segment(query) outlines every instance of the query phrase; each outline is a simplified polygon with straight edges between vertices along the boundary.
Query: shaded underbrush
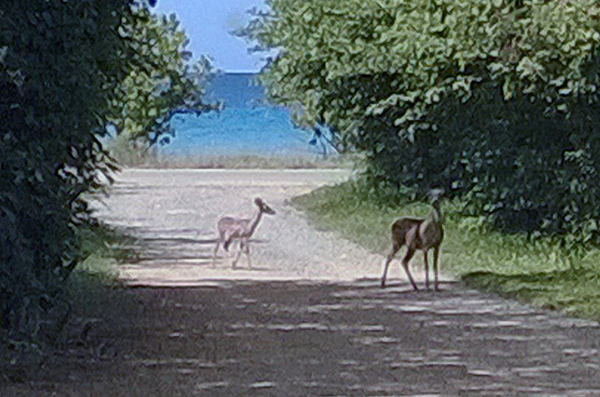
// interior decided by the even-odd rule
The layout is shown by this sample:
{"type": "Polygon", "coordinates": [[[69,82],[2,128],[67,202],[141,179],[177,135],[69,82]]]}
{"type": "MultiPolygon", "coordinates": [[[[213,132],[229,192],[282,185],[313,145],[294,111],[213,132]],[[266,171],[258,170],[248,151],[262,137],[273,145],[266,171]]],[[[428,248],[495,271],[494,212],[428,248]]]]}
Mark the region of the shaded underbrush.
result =
{"type": "Polygon", "coordinates": [[[132,250],[125,248],[130,241],[130,237],[103,226],[78,229],[82,243],[81,248],[82,257],[86,258],[54,294],[42,302],[44,306],[32,311],[39,314],[35,316],[28,316],[26,321],[19,323],[18,333],[3,333],[0,337],[0,385],[29,382],[63,362],[87,362],[104,359],[113,354],[117,337],[108,325],[116,312],[124,315],[135,308],[135,303],[116,279],[117,266],[119,262],[136,254],[132,250]]]}

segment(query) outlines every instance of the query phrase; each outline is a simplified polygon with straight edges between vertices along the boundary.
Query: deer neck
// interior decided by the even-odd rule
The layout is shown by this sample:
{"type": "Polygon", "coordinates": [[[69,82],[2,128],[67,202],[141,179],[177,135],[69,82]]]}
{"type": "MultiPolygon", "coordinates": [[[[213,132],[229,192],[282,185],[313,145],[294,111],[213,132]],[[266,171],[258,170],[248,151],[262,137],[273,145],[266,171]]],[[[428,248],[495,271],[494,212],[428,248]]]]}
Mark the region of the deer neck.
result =
{"type": "Polygon", "coordinates": [[[250,227],[250,229],[248,233],[248,236],[251,236],[254,232],[260,221],[262,217],[262,211],[259,210],[257,215],[250,227]]]}
{"type": "Polygon", "coordinates": [[[443,221],[443,216],[441,210],[439,206],[433,206],[433,210],[431,212],[429,216],[433,221],[439,224],[443,221]]]}

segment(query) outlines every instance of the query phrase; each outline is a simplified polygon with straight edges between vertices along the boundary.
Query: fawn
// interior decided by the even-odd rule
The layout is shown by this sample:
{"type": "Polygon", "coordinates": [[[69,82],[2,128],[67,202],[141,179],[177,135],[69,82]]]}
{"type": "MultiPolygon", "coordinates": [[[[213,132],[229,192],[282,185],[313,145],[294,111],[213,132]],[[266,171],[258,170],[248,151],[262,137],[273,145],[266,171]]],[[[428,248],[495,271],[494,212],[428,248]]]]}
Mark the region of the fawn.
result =
{"type": "Polygon", "coordinates": [[[270,207],[260,198],[257,198],[253,201],[258,208],[258,213],[254,219],[239,219],[231,217],[221,217],[217,223],[218,238],[216,246],[213,253],[213,268],[215,265],[216,259],[216,255],[221,244],[226,251],[234,240],[240,240],[240,249],[232,265],[236,269],[236,265],[241,255],[242,251],[246,254],[248,260],[248,264],[251,269],[252,266],[250,258],[249,239],[255,231],[262,217],[262,214],[274,215],[276,212],[270,207]]]}

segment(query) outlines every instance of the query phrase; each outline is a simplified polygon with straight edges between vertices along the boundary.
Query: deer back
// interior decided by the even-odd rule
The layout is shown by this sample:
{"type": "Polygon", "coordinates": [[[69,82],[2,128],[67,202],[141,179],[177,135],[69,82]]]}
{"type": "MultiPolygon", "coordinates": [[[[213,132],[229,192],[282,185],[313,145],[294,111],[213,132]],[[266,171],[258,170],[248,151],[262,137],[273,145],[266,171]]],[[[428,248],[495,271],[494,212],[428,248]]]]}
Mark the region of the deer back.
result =
{"type": "Polygon", "coordinates": [[[218,221],[217,228],[220,234],[227,234],[233,237],[240,237],[249,229],[250,221],[249,219],[238,219],[230,217],[223,217],[218,221]]]}
{"type": "Polygon", "coordinates": [[[392,226],[392,239],[400,245],[405,245],[407,242],[407,236],[410,230],[414,229],[419,227],[424,220],[417,218],[404,217],[397,220],[392,226]]]}

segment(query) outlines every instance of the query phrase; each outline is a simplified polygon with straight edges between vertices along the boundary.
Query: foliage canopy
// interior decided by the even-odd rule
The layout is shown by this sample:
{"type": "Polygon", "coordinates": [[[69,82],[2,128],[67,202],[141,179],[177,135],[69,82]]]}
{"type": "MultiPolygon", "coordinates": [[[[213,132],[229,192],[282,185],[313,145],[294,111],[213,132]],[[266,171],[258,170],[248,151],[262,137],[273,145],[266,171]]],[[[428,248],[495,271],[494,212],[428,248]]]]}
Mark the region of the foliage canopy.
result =
{"type": "Polygon", "coordinates": [[[490,1],[454,0],[311,0],[300,2],[289,0],[270,0],[268,12],[257,13],[245,33],[263,49],[279,49],[279,54],[264,68],[261,78],[272,100],[296,109],[295,118],[306,126],[324,122],[340,133],[340,139],[367,155],[366,175],[377,193],[407,188],[419,196],[434,185],[443,186],[450,194],[463,196],[473,214],[483,214],[497,226],[510,230],[563,235],[568,231],[577,241],[599,241],[600,206],[595,182],[600,160],[598,133],[598,50],[600,42],[600,8],[595,1],[498,0],[490,1]]]}
{"type": "Polygon", "coordinates": [[[206,57],[200,56],[198,61],[192,63],[192,53],[186,49],[189,40],[175,15],[158,15],[143,7],[135,7],[132,13],[122,16],[122,23],[118,31],[119,36],[127,45],[128,56],[130,60],[128,73],[117,87],[114,93],[109,121],[128,139],[140,139],[151,144],[158,142],[166,134],[174,134],[169,124],[172,115],[176,112],[192,112],[199,113],[215,109],[216,105],[206,103],[203,98],[206,81],[212,74],[212,66],[206,57]]]}
{"type": "Polygon", "coordinates": [[[81,249],[80,228],[94,222],[85,195],[99,190],[116,166],[105,151],[100,140],[106,133],[106,124],[111,123],[133,138],[156,138],[168,123],[168,112],[179,107],[191,107],[203,111],[200,83],[208,65],[188,66],[189,55],[185,50],[186,38],[173,17],[167,19],[152,16],[144,4],[134,0],[72,1],[50,0],[7,0],[0,3],[0,152],[0,300],[0,331],[0,339],[33,340],[48,330],[41,329],[40,314],[58,303],[62,283],[85,256],[81,249]]]}

